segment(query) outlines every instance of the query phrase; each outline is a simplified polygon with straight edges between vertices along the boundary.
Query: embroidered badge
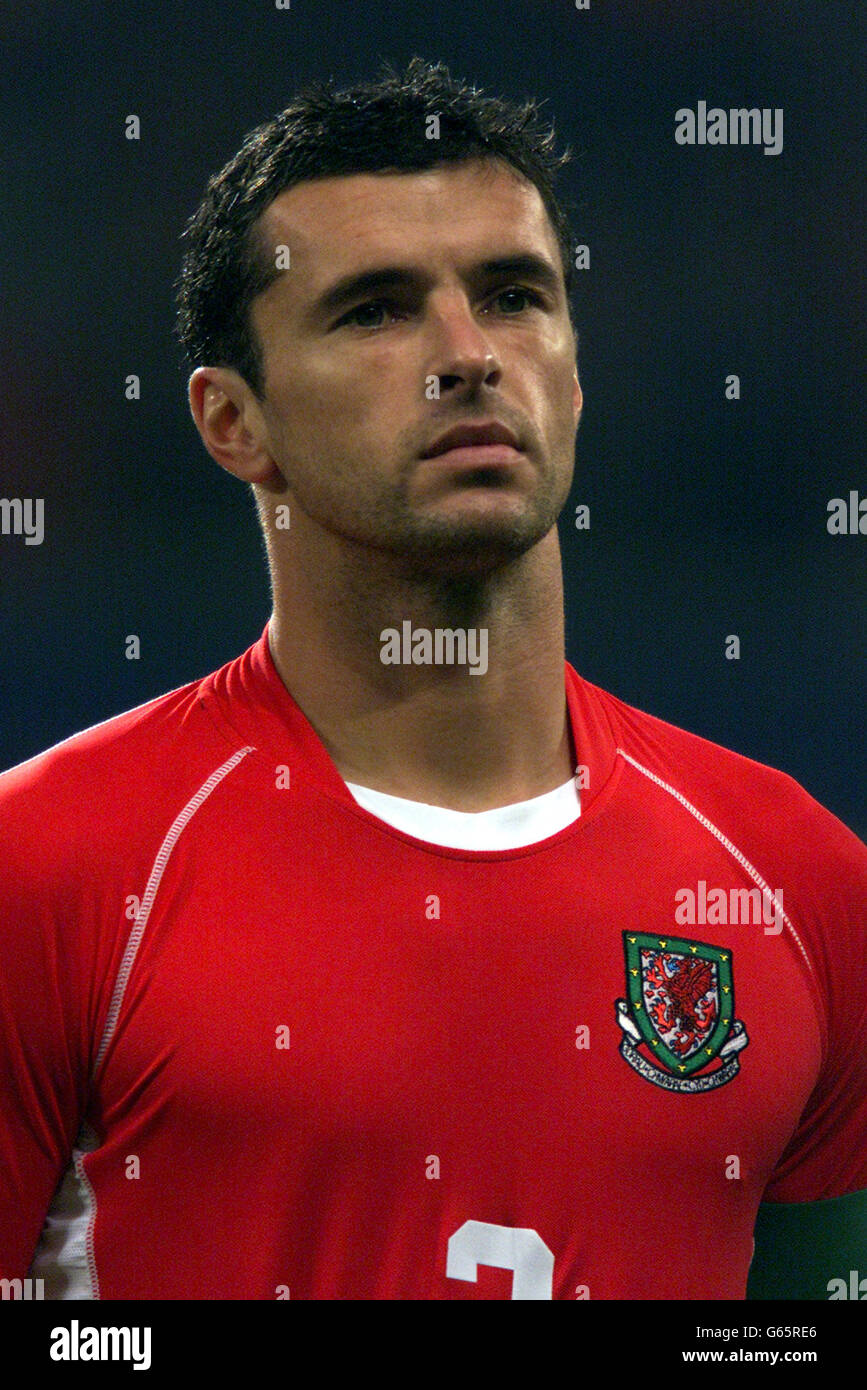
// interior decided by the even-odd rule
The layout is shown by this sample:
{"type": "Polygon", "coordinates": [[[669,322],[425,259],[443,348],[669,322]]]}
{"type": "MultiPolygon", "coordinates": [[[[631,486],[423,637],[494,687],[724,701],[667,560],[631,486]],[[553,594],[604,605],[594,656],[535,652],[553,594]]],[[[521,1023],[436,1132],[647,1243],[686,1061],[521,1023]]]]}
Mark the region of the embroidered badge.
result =
{"type": "Polygon", "coordinates": [[[749,1042],[743,1023],[734,1020],[734,990],[731,951],[700,942],[642,933],[624,933],[628,1000],[617,1000],[617,1021],[623,1032],[619,1050],[627,1062],[647,1080],[667,1090],[695,1093],[713,1089],[729,1082],[739,1070],[738,1054],[749,1042]]]}

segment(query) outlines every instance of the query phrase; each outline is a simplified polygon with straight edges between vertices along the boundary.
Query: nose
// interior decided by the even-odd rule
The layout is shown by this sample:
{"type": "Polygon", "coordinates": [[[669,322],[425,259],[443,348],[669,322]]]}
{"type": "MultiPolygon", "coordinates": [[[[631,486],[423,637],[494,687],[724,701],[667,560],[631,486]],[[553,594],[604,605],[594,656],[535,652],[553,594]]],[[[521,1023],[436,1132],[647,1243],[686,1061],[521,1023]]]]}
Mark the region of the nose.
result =
{"type": "Polygon", "coordinates": [[[438,377],[441,395],[449,391],[464,389],[471,393],[477,390],[483,385],[496,386],[500,380],[502,368],[488,335],[474,316],[470,305],[463,293],[442,298],[437,305],[430,304],[430,317],[433,339],[430,373],[438,377]]]}

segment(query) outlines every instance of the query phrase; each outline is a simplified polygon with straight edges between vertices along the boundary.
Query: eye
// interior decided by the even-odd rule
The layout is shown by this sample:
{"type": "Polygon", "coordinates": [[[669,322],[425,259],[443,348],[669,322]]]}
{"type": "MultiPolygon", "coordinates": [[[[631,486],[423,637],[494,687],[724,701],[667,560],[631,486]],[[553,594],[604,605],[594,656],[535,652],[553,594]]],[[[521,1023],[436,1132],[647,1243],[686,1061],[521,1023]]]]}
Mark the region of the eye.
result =
{"type": "Polygon", "coordinates": [[[527,303],[515,303],[515,299],[526,301],[535,306],[541,306],[543,302],[541,296],[536,292],[524,286],[509,286],[496,293],[493,302],[508,316],[522,312],[527,307],[527,303]]]}
{"type": "Polygon", "coordinates": [[[336,326],[341,326],[348,323],[354,324],[360,328],[375,329],[384,326],[384,315],[393,313],[395,306],[384,300],[371,300],[357,306],[342,317],[336,326]]]}

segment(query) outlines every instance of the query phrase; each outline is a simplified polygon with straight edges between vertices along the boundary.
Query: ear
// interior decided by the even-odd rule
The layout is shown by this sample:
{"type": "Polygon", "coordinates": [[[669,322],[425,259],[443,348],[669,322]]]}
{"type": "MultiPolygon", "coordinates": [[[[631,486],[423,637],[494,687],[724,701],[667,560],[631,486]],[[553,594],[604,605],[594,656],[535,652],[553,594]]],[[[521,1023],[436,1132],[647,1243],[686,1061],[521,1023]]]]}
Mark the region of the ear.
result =
{"type": "Polygon", "coordinates": [[[251,388],[237,372],[230,368],[200,367],[195,369],[189,380],[188,395],[191,412],[205,447],[218,464],[243,482],[267,484],[283,479],[270,451],[268,431],[261,409],[251,388]]]}
{"type": "Polygon", "coordinates": [[[583,406],[583,395],[576,370],[573,374],[573,410],[575,425],[577,429],[583,406]]]}

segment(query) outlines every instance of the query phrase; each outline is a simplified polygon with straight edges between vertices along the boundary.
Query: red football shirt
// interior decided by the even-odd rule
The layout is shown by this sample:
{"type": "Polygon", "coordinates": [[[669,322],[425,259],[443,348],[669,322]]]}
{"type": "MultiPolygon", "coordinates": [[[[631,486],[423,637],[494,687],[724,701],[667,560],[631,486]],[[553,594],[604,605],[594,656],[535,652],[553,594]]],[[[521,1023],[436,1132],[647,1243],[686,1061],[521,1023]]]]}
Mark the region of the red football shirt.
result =
{"type": "Polygon", "coordinates": [[[867,848],[788,777],[631,708],[564,668],[574,744],[586,773],[580,818],[562,831],[523,849],[473,852],[435,846],[393,828],[358,805],[273,666],[265,632],[253,647],[217,672],[74,737],[0,776],[0,1277],[44,1276],[47,1297],[242,1299],[743,1298],[759,1201],[813,1202],[867,1188],[864,925],[867,848]]]}

